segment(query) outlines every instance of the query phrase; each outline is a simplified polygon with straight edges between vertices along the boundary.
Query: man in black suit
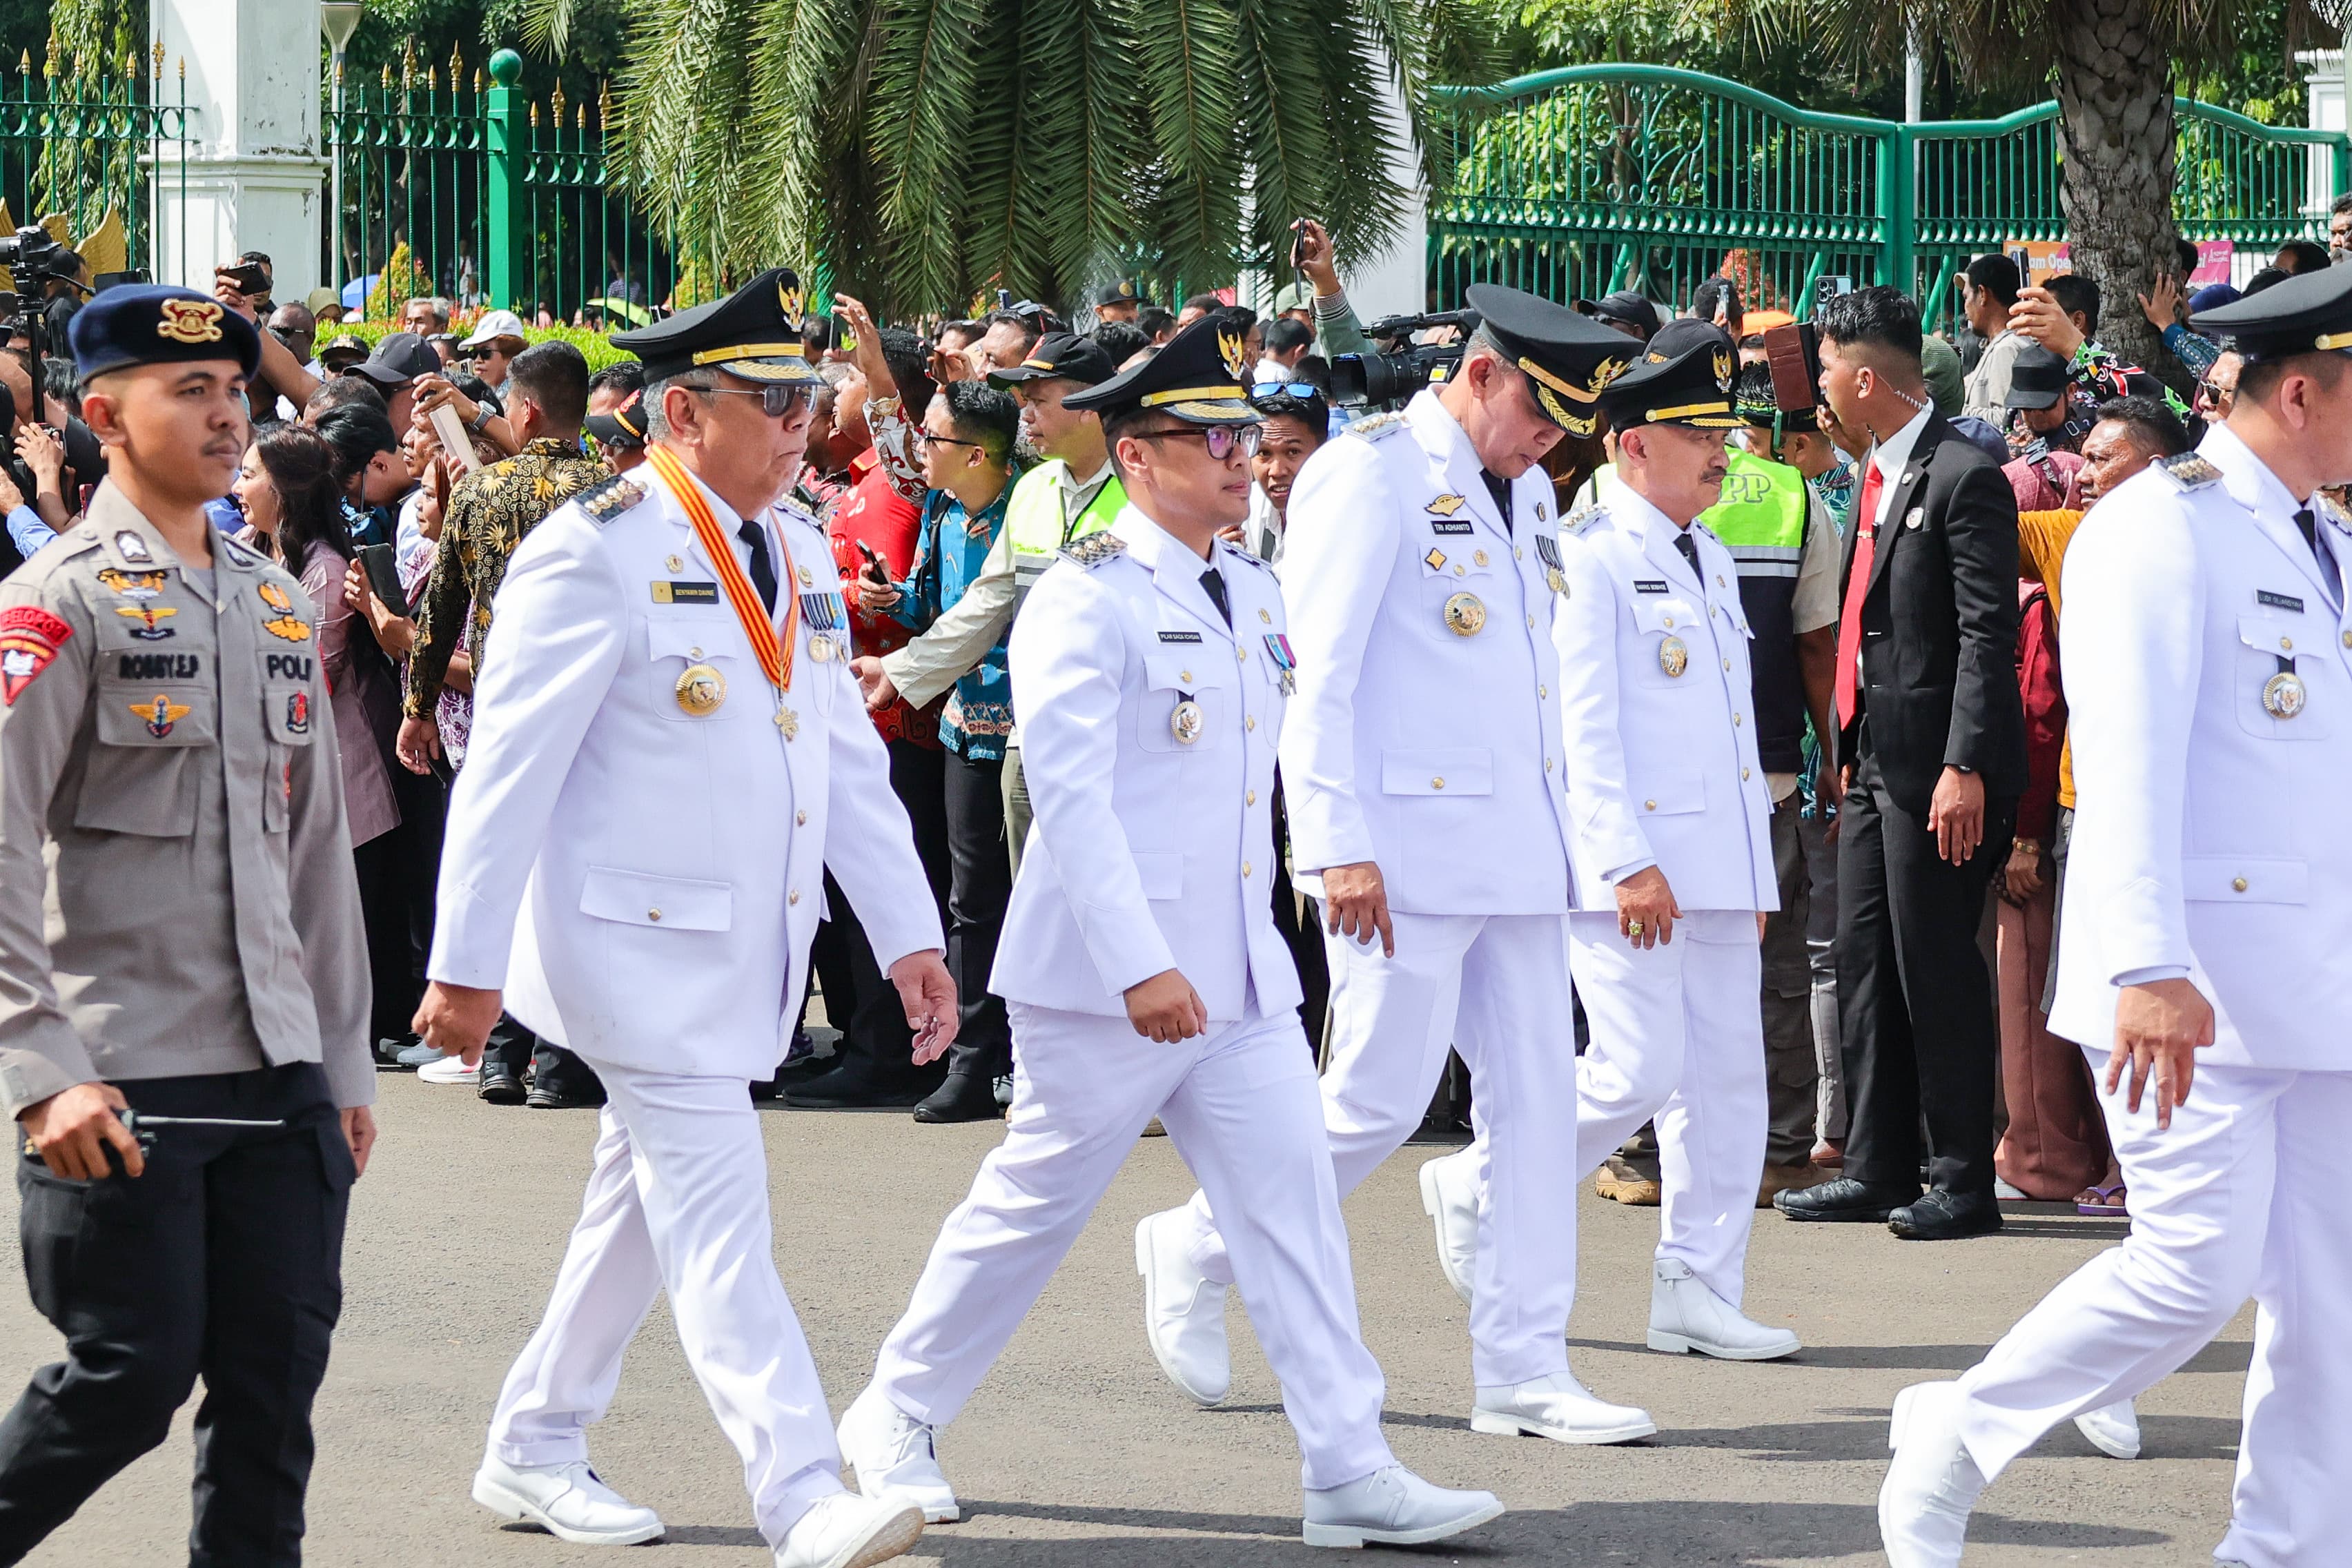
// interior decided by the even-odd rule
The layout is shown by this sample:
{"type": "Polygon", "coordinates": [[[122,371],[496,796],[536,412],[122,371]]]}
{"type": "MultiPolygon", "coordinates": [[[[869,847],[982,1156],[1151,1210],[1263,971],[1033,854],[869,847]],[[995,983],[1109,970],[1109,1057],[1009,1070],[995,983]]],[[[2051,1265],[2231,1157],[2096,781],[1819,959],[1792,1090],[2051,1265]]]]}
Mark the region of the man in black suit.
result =
{"type": "Polygon", "coordinates": [[[1775,1205],[1793,1219],[1885,1222],[1901,1237],[1941,1240],[1999,1229],[1993,1164],[1998,1035],[1991,983],[1977,941],[1990,877],[2010,851],[2015,804],[2025,784],[2022,714],[2016,679],[2018,545],[2016,505],[2000,468],[1933,411],[1924,387],[1918,310],[1901,291],[1882,285],[1835,299],[1819,312],[1822,393],[1841,425],[1874,437],[1850,539],[1838,646],[1837,710],[1845,786],[1839,847],[1838,986],[1851,1124],[1843,1176],[1811,1189],[1779,1194],[1775,1205]],[[1931,1190],[1919,1194],[1920,1121],[1925,1114],[1931,1190]]]}

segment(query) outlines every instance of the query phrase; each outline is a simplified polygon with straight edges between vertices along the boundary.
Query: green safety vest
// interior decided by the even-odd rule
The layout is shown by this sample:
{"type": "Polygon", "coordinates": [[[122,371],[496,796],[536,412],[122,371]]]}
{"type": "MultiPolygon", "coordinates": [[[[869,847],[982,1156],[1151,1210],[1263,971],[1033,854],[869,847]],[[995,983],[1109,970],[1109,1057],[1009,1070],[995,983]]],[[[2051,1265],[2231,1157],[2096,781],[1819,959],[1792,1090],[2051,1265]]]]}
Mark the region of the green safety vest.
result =
{"type": "Polygon", "coordinates": [[[1018,481],[1007,504],[1004,527],[1014,572],[1016,613],[1029,590],[1067,544],[1106,529],[1126,505],[1127,497],[1115,472],[1066,531],[1063,493],[1072,478],[1066,462],[1054,458],[1037,466],[1018,481]]]}

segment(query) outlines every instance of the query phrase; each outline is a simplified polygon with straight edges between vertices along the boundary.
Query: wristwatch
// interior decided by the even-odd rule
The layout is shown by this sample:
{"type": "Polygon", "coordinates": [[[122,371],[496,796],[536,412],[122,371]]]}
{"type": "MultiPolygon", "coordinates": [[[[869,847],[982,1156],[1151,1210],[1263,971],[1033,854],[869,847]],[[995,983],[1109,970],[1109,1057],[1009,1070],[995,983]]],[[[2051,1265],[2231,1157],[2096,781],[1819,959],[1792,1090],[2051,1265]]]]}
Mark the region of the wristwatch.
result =
{"type": "Polygon", "coordinates": [[[486,428],[488,423],[494,416],[494,411],[487,402],[477,402],[477,414],[467,428],[478,434],[482,433],[486,428]]]}

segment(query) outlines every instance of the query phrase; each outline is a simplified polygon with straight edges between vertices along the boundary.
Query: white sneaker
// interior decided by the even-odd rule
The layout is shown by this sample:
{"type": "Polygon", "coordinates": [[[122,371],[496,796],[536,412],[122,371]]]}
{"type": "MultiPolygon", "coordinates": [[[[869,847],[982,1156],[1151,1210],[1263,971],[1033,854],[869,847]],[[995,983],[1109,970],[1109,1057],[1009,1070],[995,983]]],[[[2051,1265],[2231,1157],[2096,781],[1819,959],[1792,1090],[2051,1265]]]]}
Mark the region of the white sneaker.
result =
{"type": "Polygon", "coordinates": [[[444,1059],[444,1054],[438,1047],[421,1041],[400,1051],[394,1058],[395,1065],[405,1068],[418,1068],[439,1062],[444,1059]]]}
{"type": "Polygon", "coordinates": [[[2133,1401],[2123,1400],[2074,1417],[2074,1424],[2083,1436],[2103,1453],[2114,1458],[2128,1460],[2138,1458],[2141,1451],[2141,1433],[2133,1401]]]}
{"type": "Polygon", "coordinates": [[[876,1386],[868,1385],[845,1411],[837,1429],[837,1442],[846,1463],[855,1469],[858,1489],[867,1499],[902,1502],[920,1508],[925,1524],[957,1521],[961,1508],[936,1459],[933,1428],[899,1410],[876,1386]]]}
{"type": "Polygon", "coordinates": [[[1426,1543],[1448,1538],[1499,1517],[1506,1509],[1491,1492],[1441,1489],[1399,1464],[1394,1464],[1340,1488],[1305,1490],[1302,1540],[1310,1547],[1360,1548],[1370,1543],[1404,1545],[1426,1543]]]}
{"type": "Polygon", "coordinates": [[[534,1522],[562,1541],[584,1545],[630,1545],[655,1540],[664,1534],[663,1523],[654,1510],[630,1503],[602,1482],[584,1460],[541,1466],[518,1466],[487,1456],[472,1482],[472,1499],[504,1520],[534,1522]]]}
{"type": "Polygon", "coordinates": [[[1174,1209],[1146,1216],[1137,1227],[1137,1267],[1144,1281],[1144,1305],[1147,1337],[1164,1373],[1185,1395],[1205,1408],[1220,1405],[1231,1389],[1230,1356],[1224,1324],[1225,1287],[1211,1282],[1192,1261],[1181,1231],[1187,1227],[1187,1210],[1174,1209]]]}
{"type": "Polygon", "coordinates": [[[1680,1258],[1661,1258],[1654,1262],[1652,1310],[1646,1342],[1650,1349],[1678,1353],[1696,1352],[1716,1358],[1741,1361],[1765,1361],[1794,1354],[1802,1345],[1793,1331],[1766,1327],[1747,1318],[1700,1280],[1680,1258]]]}
{"type": "Polygon", "coordinates": [[[1475,1153],[1467,1148],[1454,1154],[1432,1160],[1421,1166],[1420,1182],[1424,1211],[1435,1224],[1438,1261],[1446,1280],[1466,1306],[1472,1300],[1477,1245],[1478,1194],[1475,1181],[1475,1153]]]}
{"type": "Polygon", "coordinates": [[[1962,1442],[1959,1430],[1961,1401],[1957,1383],[1946,1381],[1912,1385],[1899,1392],[1894,1405],[1889,1441],[1895,1456],[1879,1495],[1878,1514],[1883,1542],[1891,1568],[1958,1568],[1972,1506],[1987,1483],[1962,1442]]]}
{"type": "Polygon", "coordinates": [[[472,1086],[479,1080],[479,1063],[470,1067],[465,1064],[461,1057],[450,1055],[419,1068],[417,1074],[418,1081],[439,1085],[472,1086]]]}
{"type": "Polygon", "coordinates": [[[774,1550],[775,1568],[865,1568],[903,1555],[917,1541],[923,1531],[922,1510],[908,1502],[877,1500],[845,1491],[828,1495],[811,1506],[787,1533],[784,1542],[774,1550]]]}
{"type": "Polygon", "coordinates": [[[1571,1444],[1606,1445],[1628,1442],[1654,1435],[1658,1430],[1649,1414],[1641,1408],[1611,1405],[1597,1398],[1570,1373],[1563,1373],[1515,1384],[1477,1387],[1471,1422],[1473,1431],[1498,1435],[1533,1435],[1571,1444]]]}

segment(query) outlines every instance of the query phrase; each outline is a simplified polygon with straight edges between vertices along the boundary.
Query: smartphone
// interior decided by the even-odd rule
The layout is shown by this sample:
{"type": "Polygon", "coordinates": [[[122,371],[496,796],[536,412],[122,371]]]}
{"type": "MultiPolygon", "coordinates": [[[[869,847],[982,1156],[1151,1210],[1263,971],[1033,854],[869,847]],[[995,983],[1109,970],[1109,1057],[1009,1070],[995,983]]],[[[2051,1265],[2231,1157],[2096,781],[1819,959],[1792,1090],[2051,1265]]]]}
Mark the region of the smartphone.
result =
{"type": "Polygon", "coordinates": [[[995,290],[997,310],[1010,310],[1013,301],[1009,289],[1000,288],[995,290]]]}
{"type": "Polygon", "coordinates": [[[470,472],[480,465],[472,444],[472,439],[465,426],[449,405],[445,403],[434,408],[428,417],[447,461],[459,475],[470,472]]]}
{"type": "Polygon", "coordinates": [[[1824,275],[1815,279],[1814,305],[1815,310],[1831,299],[1853,292],[1853,283],[1851,275],[1824,275]]]}
{"type": "Polygon", "coordinates": [[[2008,247],[2007,254],[2017,270],[2021,285],[2032,284],[2032,268],[2030,250],[2022,243],[2008,247]]]}
{"type": "Polygon", "coordinates": [[[232,267],[215,268],[215,276],[227,279],[239,292],[248,296],[257,296],[267,293],[271,284],[269,274],[257,264],[248,263],[232,267]]]}
{"type": "Polygon", "coordinates": [[[886,583],[889,582],[889,574],[886,563],[874,549],[863,542],[854,542],[857,550],[863,557],[869,571],[880,581],[886,583]]]}
{"type": "Polygon", "coordinates": [[[387,606],[404,613],[407,606],[406,595],[400,583],[393,545],[378,543],[360,545],[355,552],[356,558],[365,570],[371,587],[376,597],[387,606]]]}
{"type": "Polygon", "coordinates": [[[835,349],[845,353],[854,353],[857,346],[856,338],[846,317],[839,310],[830,312],[833,324],[833,342],[835,349]]]}

